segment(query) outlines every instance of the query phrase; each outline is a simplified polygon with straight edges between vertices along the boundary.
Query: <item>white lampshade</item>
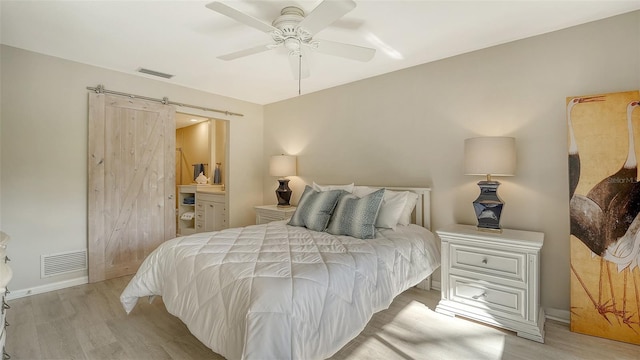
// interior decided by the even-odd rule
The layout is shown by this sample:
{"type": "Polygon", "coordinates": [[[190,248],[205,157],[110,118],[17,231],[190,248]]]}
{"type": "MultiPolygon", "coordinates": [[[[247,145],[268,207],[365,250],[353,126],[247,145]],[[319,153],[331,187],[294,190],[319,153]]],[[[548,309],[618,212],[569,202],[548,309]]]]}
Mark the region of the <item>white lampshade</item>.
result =
{"type": "Polygon", "coordinates": [[[296,156],[288,155],[276,155],[271,157],[270,161],[269,170],[271,176],[276,176],[281,177],[288,176],[292,176],[297,174],[296,167],[296,156]]]}
{"type": "Polygon", "coordinates": [[[508,176],[514,176],[516,167],[516,155],[515,138],[511,137],[478,137],[466,139],[464,145],[464,170],[466,175],[508,176]]]}

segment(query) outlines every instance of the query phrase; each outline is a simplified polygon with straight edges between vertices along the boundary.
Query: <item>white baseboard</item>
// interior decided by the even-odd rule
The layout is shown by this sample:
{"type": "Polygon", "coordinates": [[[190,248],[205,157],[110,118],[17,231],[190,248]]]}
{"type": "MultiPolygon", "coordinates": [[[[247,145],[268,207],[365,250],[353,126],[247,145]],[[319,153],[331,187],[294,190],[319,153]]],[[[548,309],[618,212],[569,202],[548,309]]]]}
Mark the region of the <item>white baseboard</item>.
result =
{"type": "Polygon", "coordinates": [[[570,323],[570,312],[566,310],[563,310],[544,307],[545,314],[545,318],[561,322],[568,324],[570,323]]]}
{"type": "Polygon", "coordinates": [[[7,300],[11,300],[29,296],[48,292],[58,290],[88,283],[88,276],[85,276],[77,278],[49,284],[44,285],[31,288],[14,290],[10,288],[10,292],[6,298],[7,300]]]}
{"type": "Polygon", "coordinates": [[[432,279],[431,285],[431,289],[440,291],[441,289],[441,282],[436,280],[434,280],[432,279]]]}

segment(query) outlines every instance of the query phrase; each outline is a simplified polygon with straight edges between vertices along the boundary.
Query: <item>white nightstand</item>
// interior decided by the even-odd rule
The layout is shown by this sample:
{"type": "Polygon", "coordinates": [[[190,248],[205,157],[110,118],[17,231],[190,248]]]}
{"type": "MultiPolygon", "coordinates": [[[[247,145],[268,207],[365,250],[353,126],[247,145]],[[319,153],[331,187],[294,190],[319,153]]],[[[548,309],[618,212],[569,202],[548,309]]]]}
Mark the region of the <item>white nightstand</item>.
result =
{"type": "Polygon", "coordinates": [[[279,207],[276,205],[266,205],[262,206],[256,206],[254,207],[256,214],[256,224],[263,224],[268,223],[273,221],[284,220],[290,218],[294,213],[297,208],[293,206],[287,207],[279,207]]]}
{"type": "Polygon", "coordinates": [[[465,225],[451,225],[437,231],[441,241],[441,268],[442,280],[441,284],[442,298],[436,308],[437,312],[452,316],[458,315],[514,331],[522,337],[544,343],[544,312],[539,303],[539,274],[540,252],[544,239],[544,233],[503,229],[503,233],[479,232],[475,226],[465,225]]]}

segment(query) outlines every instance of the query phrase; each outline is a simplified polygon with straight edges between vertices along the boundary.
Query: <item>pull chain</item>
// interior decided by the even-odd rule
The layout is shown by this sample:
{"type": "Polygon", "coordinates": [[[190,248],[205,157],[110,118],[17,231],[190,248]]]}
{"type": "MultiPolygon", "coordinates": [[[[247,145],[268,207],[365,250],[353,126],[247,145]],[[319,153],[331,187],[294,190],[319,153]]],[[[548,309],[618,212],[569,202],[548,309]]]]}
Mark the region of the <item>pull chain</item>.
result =
{"type": "Polygon", "coordinates": [[[301,95],[301,63],[302,55],[300,52],[299,57],[299,80],[298,78],[299,85],[298,83],[299,87],[298,95],[301,95]]]}

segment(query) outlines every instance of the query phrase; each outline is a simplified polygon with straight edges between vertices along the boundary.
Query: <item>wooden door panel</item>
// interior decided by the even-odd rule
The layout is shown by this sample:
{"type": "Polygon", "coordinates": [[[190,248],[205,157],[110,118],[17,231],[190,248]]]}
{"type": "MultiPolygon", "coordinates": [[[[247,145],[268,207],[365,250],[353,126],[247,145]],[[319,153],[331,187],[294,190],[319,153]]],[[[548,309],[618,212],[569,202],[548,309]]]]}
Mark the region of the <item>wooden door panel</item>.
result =
{"type": "Polygon", "coordinates": [[[175,205],[174,192],[175,176],[174,172],[175,132],[173,107],[146,101],[102,94],[90,94],[89,161],[89,280],[93,282],[134,273],[146,256],[164,241],[175,236],[175,205]]]}

